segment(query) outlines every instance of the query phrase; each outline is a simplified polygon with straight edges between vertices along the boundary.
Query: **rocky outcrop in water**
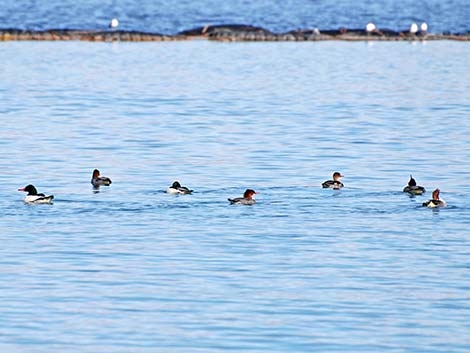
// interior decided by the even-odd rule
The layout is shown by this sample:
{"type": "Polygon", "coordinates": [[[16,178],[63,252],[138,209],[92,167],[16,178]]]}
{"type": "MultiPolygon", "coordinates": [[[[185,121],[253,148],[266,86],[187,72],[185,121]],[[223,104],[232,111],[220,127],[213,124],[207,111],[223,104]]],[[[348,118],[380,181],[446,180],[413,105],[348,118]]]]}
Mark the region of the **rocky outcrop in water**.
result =
{"type": "Polygon", "coordinates": [[[52,41],[56,40],[63,41],[75,40],[84,41],[112,42],[113,41],[156,41],[175,40],[175,37],[167,36],[156,33],[149,33],[133,31],[97,31],[75,30],[57,30],[35,31],[11,29],[0,30],[0,41],[6,41],[43,40],[52,41]]]}
{"type": "Polygon", "coordinates": [[[395,31],[387,29],[376,29],[372,31],[342,28],[335,30],[303,29],[295,30],[284,33],[274,33],[261,27],[234,24],[230,25],[219,25],[199,27],[181,32],[175,35],[167,35],[134,31],[118,31],[114,30],[104,31],[61,29],[54,29],[42,31],[36,31],[13,29],[0,29],[0,41],[45,40],[59,40],[63,41],[72,40],[105,42],[120,41],[132,41],[136,42],[147,41],[162,41],[202,39],[221,41],[316,41],[333,40],[356,41],[408,41],[431,40],[451,40],[470,41],[470,33],[454,34],[432,34],[425,32],[395,31]]]}

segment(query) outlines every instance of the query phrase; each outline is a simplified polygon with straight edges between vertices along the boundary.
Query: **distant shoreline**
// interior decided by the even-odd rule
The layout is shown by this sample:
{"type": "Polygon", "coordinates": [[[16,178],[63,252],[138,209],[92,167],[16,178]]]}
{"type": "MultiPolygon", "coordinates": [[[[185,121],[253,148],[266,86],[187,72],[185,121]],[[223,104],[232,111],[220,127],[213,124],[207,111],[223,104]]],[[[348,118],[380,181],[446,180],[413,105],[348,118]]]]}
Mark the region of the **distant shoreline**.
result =
{"type": "Polygon", "coordinates": [[[333,40],[350,41],[429,41],[441,40],[470,41],[470,33],[455,33],[433,34],[425,32],[411,33],[407,31],[396,31],[385,29],[375,30],[371,32],[361,29],[354,29],[342,28],[335,30],[303,29],[295,30],[283,33],[275,33],[260,27],[245,25],[215,25],[195,28],[190,30],[183,31],[175,35],[168,35],[135,31],[113,30],[102,31],[98,30],[53,29],[37,31],[33,30],[9,29],[0,29],[0,41],[77,41],[106,42],[120,41],[129,42],[168,41],[193,40],[198,39],[228,42],[238,42],[247,41],[251,42],[270,41],[329,41],[333,40]]]}

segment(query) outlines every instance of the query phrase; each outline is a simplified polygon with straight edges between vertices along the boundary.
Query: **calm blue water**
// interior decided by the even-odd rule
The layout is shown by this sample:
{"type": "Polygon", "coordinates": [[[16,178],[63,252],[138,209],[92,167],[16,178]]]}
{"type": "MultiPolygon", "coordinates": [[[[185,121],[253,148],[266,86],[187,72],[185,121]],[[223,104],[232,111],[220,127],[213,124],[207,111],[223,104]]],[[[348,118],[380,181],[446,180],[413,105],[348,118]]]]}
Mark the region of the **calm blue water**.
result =
{"type": "Polygon", "coordinates": [[[358,1],[348,0],[327,1],[311,0],[294,0],[280,1],[258,0],[253,1],[241,0],[224,1],[212,0],[193,1],[189,0],[171,1],[141,0],[88,0],[84,1],[66,0],[43,1],[23,0],[3,0],[0,10],[0,28],[11,27],[29,29],[69,28],[86,29],[106,29],[112,17],[120,18],[120,29],[158,32],[172,34],[199,26],[236,23],[256,25],[280,32],[301,28],[335,29],[341,27],[364,28],[368,22],[373,21],[381,28],[388,28],[396,30],[407,30],[412,22],[426,21],[429,25],[429,31],[434,33],[449,32],[470,32],[469,20],[470,4],[469,0],[399,0],[358,1]]]}
{"type": "Polygon", "coordinates": [[[470,103],[469,44],[456,42],[404,43],[219,43],[195,41],[154,43],[0,42],[0,242],[0,352],[224,352],[469,352],[470,343],[470,231],[470,103]],[[27,206],[16,189],[30,183],[55,196],[54,205],[27,206]],[[248,186],[260,192],[255,206],[229,206],[226,198],[240,196],[248,186]],[[437,186],[450,207],[436,211],[419,207],[437,186]],[[94,194],[89,181],[95,167],[114,180],[112,185],[94,194]],[[336,170],[343,172],[345,187],[342,191],[322,190],[319,185],[336,170]],[[411,173],[429,192],[413,199],[401,192],[411,173]],[[177,197],[163,193],[175,179],[196,190],[194,195],[177,197]]]}

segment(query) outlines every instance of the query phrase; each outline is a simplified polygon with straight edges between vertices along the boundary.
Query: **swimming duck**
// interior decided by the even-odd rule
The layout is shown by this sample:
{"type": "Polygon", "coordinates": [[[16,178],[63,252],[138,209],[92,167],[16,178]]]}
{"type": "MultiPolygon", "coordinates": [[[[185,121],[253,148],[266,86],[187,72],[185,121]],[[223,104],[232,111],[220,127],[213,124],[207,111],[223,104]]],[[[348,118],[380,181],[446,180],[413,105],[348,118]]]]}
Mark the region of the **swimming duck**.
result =
{"type": "Polygon", "coordinates": [[[167,190],[166,192],[170,194],[190,194],[194,191],[186,187],[182,186],[181,185],[178,181],[175,181],[167,190]]]}
{"type": "Polygon", "coordinates": [[[33,204],[49,204],[53,201],[54,195],[46,196],[42,193],[38,193],[36,188],[32,185],[30,184],[23,188],[19,188],[18,191],[28,192],[28,193],[24,199],[25,204],[26,203],[33,204]]]}
{"type": "Polygon", "coordinates": [[[425,194],[425,188],[421,186],[417,186],[417,184],[414,178],[410,174],[410,179],[407,186],[403,189],[403,192],[406,192],[415,195],[422,195],[424,192],[425,194]]]}
{"type": "Polygon", "coordinates": [[[340,180],[340,178],[345,177],[339,172],[334,172],[333,175],[333,180],[328,180],[322,183],[322,187],[324,188],[328,188],[339,189],[343,187],[344,187],[344,185],[340,180]]]}
{"type": "Polygon", "coordinates": [[[239,204],[248,205],[252,205],[257,202],[256,201],[253,197],[254,194],[258,194],[258,193],[251,189],[246,189],[246,190],[243,195],[243,197],[236,198],[232,199],[228,198],[228,200],[230,203],[231,204],[239,204]]]}
{"type": "Polygon", "coordinates": [[[91,181],[91,183],[94,187],[98,187],[103,185],[105,186],[109,186],[112,182],[110,178],[100,176],[100,172],[98,169],[94,169],[91,181]]]}
{"type": "Polygon", "coordinates": [[[446,203],[445,201],[440,199],[439,197],[440,191],[439,189],[435,189],[432,194],[432,199],[427,201],[422,204],[422,206],[430,208],[446,207],[446,203]]]}

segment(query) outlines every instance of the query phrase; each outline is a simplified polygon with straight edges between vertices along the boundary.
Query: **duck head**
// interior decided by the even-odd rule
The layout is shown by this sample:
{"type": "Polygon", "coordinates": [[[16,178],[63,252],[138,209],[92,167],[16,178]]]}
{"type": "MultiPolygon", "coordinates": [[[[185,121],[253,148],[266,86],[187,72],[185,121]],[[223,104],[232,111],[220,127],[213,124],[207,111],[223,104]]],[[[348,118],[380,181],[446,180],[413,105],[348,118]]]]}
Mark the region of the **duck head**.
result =
{"type": "Polygon", "coordinates": [[[18,191],[28,192],[28,195],[37,195],[37,189],[32,185],[30,184],[23,188],[19,188],[18,191]]]}
{"type": "Polygon", "coordinates": [[[250,199],[252,198],[254,194],[258,194],[258,193],[251,189],[247,189],[244,193],[243,197],[246,198],[250,199]]]}
{"type": "Polygon", "coordinates": [[[98,169],[94,169],[92,177],[94,179],[98,178],[100,175],[100,171],[98,169]]]}
{"type": "Polygon", "coordinates": [[[411,174],[410,175],[410,179],[408,183],[408,186],[416,186],[417,184],[414,178],[413,178],[411,174]]]}
{"type": "Polygon", "coordinates": [[[440,190],[439,188],[438,188],[434,190],[432,194],[432,199],[435,200],[439,200],[440,190]]]}
{"type": "Polygon", "coordinates": [[[339,181],[340,179],[341,178],[345,176],[343,175],[339,172],[334,172],[333,175],[333,180],[335,181],[339,181]]]}

